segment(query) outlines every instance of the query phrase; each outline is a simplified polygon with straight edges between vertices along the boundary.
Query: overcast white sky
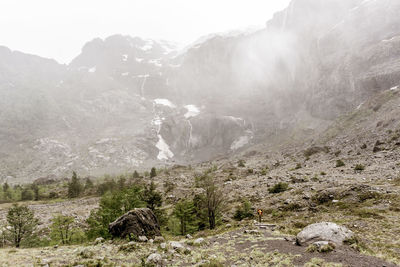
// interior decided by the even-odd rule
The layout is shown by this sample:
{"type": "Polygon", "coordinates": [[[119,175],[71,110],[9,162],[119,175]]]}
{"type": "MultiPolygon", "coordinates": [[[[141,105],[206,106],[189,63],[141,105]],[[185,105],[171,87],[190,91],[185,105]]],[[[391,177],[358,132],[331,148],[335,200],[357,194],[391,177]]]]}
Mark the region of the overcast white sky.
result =
{"type": "Polygon", "coordinates": [[[262,25],[276,12],[286,7],[290,0],[0,0],[0,44],[8,47],[13,50],[17,50],[55,59],[62,63],[67,63],[78,55],[84,43],[96,37],[104,38],[113,34],[122,34],[147,38],[171,40],[186,45],[207,34],[245,28],[249,26],[262,25]]]}

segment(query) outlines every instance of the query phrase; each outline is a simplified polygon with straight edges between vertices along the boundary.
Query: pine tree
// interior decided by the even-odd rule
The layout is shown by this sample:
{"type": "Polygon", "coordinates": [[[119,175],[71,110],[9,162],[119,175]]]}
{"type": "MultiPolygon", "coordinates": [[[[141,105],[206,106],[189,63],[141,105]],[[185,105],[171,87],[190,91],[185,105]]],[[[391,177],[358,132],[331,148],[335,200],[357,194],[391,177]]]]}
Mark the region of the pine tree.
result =
{"type": "Polygon", "coordinates": [[[93,183],[90,178],[86,178],[85,185],[85,190],[87,190],[93,188],[94,184],[93,186],[93,183]]]}
{"type": "Polygon", "coordinates": [[[150,173],[150,178],[153,178],[157,176],[156,168],[154,167],[152,167],[150,173]]]}
{"type": "Polygon", "coordinates": [[[157,210],[155,209],[162,206],[162,197],[160,193],[156,191],[156,186],[153,181],[151,184],[147,187],[145,188],[144,193],[144,199],[147,205],[147,207],[153,211],[157,210]]]}
{"type": "Polygon", "coordinates": [[[139,178],[140,177],[139,173],[135,170],[132,176],[132,178],[139,178]]]}
{"type": "Polygon", "coordinates": [[[33,183],[31,187],[34,193],[34,200],[37,201],[40,199],[40,194],[38,185],[34,184],[33,183]]]}
{"type": "Polygon", "coordinates": [[[78,179],[76,172],[73,172],[72,179],[71,177],[71,181],[68,185],[68,197],[70,198],[74,198],[79,196],[82,190],[82,186],[78,179]]]}
{"type": "Polygon", "coordinates": [[[195,214],[195,208],[193,202],[188,200],[183,200],[179,202],[175,205],[175,207],[173,213],[174,216],[179,219],[180,225],[180,234],[183,235],[187,234],[189,232],[193,232],[194,228],[195,229],[194,225],[196,220],[195,214]]]}

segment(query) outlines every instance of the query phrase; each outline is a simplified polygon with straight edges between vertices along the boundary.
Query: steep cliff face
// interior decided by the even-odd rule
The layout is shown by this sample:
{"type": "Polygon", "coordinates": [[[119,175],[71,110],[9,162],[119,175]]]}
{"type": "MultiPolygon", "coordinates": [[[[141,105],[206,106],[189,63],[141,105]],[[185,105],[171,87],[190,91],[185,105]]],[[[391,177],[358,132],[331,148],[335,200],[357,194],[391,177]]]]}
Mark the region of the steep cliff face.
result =
{"type": "Polygon", "coordinates": [[[400,84],[399,44],[400,40],[400,18],[395,12],[400,9],[400,2],[392,0],[326,0],[293,0],[286,9],[276,14],[263,30],[232,35],[213,35],[181,51],[171,43],[117,35],[104,39],[95,39],[85,45],[81,54],[66,67],[53,61],[0,48],[0,170],[3,179],[33,179],[47,175],[62,176],[73,170],[86,174],[127,171],[156,164],[187,163],[209,160],[217,156],[227,156],[249,145],[266,142],[276,144],[295,136],[299,139],[324,129],[337,116],[355,108],[378,92],[396,87],[400,84]]]}

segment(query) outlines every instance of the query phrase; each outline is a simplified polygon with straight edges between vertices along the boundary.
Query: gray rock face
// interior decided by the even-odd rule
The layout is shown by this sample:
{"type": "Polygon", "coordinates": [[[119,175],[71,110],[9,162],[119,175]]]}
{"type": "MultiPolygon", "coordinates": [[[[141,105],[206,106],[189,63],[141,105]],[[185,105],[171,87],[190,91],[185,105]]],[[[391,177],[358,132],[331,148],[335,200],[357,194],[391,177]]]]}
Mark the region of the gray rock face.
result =
{"type": "Polygon", "coordinates": [[[137,236],[137,238],[143,236],[152,238],[161,235],[160,231],[160,227],[157,218],[151,210],[147,208],[141,208],[132,210],[125,214],[120,217],[113,222],[109,224],[109,231],[113,237],[121,237],[123,238],[129,235],[137,236]]]}
{"type": "Polygon", "coordinates": [[[299,245],[306,245],[317,242],[331,242],[337,245],[342,245],[344,240],[351,238],[354,234],[353,232],[345,227],[337,225],[337,224],[329,222],[322,222],[313,224],[312,224],[303,229],[296,237],[296,243],[299,245]]]}
{"type": "Polygon", "coordinates": [[[229,154],[249,144],[274,141],[274,136],[281,134],[291,135],[290,131],[300,126],[307,136],[338,116],[354,109],[377,93],[399,87],[400,67],[398,60],[400,53],[399,17],[400,1],[388,0],[373,1],[353,0],[296,0],[286,9],[276,14],[263,30],[254,33],[227,37],[216,35],[201,42],[177,55],[172,44],[117,35],[104,39],[95,39],[84,46],[82,53],[66,66],[53,61],[13,51],[0,46],[0,127],[2,131],[0,138],[0,182],[7,180],[23,181],[53,175],[58,178],[68,175],[74,170],[81,174],[101,175],[105,172],[125,172],[163,162],[185,164],[210,160],[217,156],[229,154]],[[200,110],[198,115],[187,115],[185,107],[194,105],[200,110]],[[155,99],[169,99],[173,105],[156,104],[155,99]]]}

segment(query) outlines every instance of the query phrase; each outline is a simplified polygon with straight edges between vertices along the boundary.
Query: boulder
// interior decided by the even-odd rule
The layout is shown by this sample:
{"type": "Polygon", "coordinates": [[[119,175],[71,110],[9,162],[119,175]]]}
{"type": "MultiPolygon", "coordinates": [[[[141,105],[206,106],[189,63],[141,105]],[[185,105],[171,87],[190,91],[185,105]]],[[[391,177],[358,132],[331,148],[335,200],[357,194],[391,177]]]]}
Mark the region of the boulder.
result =
{"type": "Polygon", "coordinates": [[[129,235],[133,235],[137,238],[140,236],[144,236],[148,237],[153,238],[161,235],[160,231],[160,227],[157,218],[151,210],[147,208],[141,208],[132,210],[126,213],[117,219],[113,222],[109,224],[109,230],[110,234],[114,237],[119,237],[124,238],[129,235]]]}
{"type": "Polygon", "coordinates": [[[299,245],[308,245],[313,243],[322,241],[334,243],[336,245],[342,245],[344,240],[348,239],[353,237],[354,233],[345,227],[344,226],[340,226],[334,223],[328,222],[320,222],[322,223],[317,223],[309,225],[302,230],[296,237],[296,243],[299,245]]]}
{"type": "Polygon", "coordinates": [[[182,243],[175,241],[171,241],[170,240],[169,245],[173,250],[178,251],[182,251],[186,248],[182,245],[182,243]]]}

